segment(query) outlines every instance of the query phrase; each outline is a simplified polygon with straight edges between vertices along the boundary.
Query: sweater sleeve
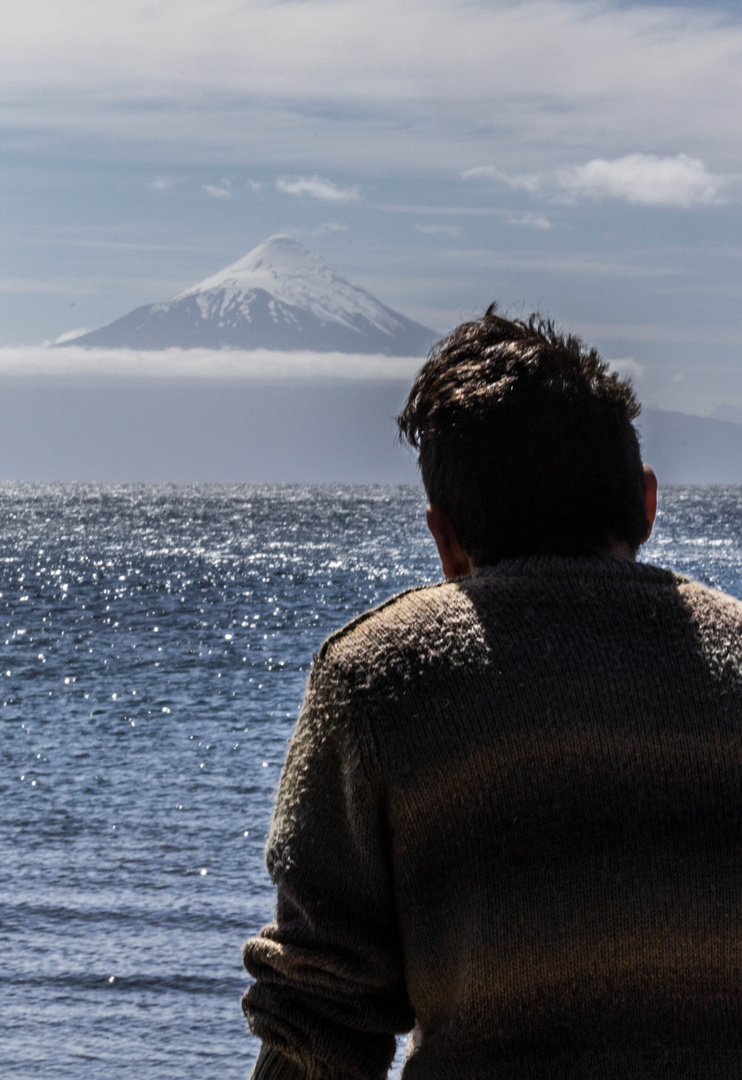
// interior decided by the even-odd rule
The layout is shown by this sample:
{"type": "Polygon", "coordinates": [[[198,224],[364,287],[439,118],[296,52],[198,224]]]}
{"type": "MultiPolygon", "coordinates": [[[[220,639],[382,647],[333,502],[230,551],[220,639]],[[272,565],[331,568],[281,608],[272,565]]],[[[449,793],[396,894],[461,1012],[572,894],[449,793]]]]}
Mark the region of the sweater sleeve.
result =
{"type": "Polygon", "coordinates": [[[415,1022],[406,992],[392,886],[382,787],[362,702],[342,670],[324,654],[315,665],[281,779],[267,849],[267,865],[278,892],[275,921],[244,946],[244,964],[255,980],[242,1001],[252,1031],[264,1041],[252,1080],[375,1080],[385,1077],[395,1051],[394,1033],[408,1032],[415,1022]]]}

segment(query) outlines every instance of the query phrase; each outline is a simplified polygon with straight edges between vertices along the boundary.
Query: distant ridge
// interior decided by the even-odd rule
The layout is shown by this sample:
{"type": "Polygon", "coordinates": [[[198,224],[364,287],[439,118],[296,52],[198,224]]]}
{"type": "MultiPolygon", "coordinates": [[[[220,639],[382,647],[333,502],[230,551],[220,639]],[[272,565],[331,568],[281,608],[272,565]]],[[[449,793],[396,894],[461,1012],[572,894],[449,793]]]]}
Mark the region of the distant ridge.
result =
{"type": "Polygon", "coordinates": [[[638,421],[643,459],[654,467],[660,482],[660,488],[664,484],[701,484],[742,485],[742,424],[673,411],[649,407],[643,409],[638,421]]]}
{"type": "Polygon", "coordinates": [[[733,423],[742,424],[742,408],[725,403],[716,407],[710,414],[710,419],[723,421],[733,423]]]}
{"type": "Polygon", "coordinates": [[[143,306],[101,328],[54,343],[59,346],[80,345],[88,347],[151,350],[179,348],[306,350],[424,357],[438,337],[435,332],[379,303],[371,294],[340,276],[320,257],[289,236],[273,236],[228,267],[162,303],[143,306]]]}

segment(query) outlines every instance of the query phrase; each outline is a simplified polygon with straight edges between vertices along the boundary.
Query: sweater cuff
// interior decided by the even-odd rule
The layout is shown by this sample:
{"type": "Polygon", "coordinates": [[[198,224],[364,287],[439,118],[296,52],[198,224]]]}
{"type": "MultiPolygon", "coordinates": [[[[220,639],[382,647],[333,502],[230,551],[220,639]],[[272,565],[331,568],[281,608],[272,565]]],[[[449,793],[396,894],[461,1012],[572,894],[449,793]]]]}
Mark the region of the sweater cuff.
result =
{"type": "Polygon", "coordinates": [[[294,1062],[290,1059],[276,1050],[272,1049],[264,1044],[255,1063],[250,1080],[308,1080],[309,1074],[303,1066],[294,1062]]]}

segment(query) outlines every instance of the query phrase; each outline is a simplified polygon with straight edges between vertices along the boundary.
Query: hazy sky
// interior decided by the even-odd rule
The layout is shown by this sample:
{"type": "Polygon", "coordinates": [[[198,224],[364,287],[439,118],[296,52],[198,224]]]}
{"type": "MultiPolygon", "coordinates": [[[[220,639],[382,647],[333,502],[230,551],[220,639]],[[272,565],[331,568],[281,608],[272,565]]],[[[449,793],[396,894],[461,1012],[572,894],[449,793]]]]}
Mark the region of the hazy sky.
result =
{"type": "Polygon", "coordinates": [[[742,407],[742,238],[739,231],[742,196],[742,12],[737,2],[635,4],[592,0],[444,0],[122,0],[5,0],[0,48],[1,229],[0,294],[0,369],[40,363],[38,344],[75,328],[101,325],[144,303],[161,300],[240,257],[270,234],[289,232],[389,305],[442,332],[495,299],[518,312],[540,307],[633,373],[645,403],[705,414],[723,401],[742,407]]]}

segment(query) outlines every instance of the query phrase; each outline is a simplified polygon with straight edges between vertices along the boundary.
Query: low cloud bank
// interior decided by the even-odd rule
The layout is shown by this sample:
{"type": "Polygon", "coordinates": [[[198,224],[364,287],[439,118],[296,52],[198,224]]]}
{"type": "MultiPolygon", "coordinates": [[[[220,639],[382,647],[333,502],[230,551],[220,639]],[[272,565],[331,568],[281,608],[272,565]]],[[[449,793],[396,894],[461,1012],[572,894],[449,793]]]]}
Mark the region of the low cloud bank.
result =
{"type": "Polygon", "coordinates": [[[0,346],[0,377],[77,377],[178,379],[249,380],[362,379],[410,381],[423,362],[424,358],[300,351],[293,352],[190,349],[175,348],[159,351],[85,349],[79,346],[52,348],[45,346],[0,346]]]}

